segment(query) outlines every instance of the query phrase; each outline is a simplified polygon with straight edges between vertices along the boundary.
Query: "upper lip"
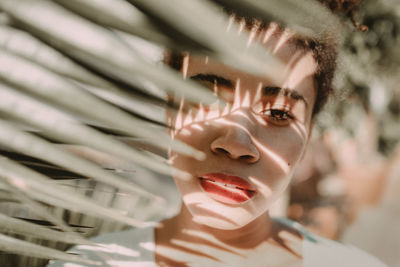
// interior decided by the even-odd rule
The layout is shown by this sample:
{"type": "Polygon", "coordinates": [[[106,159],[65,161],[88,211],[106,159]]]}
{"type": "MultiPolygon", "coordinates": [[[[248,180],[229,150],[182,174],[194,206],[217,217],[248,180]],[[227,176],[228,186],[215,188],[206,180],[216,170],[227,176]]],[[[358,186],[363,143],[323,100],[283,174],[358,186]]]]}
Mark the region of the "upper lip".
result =
{"type": "Polygon", "coordinates": [[[200,178],[226,184],[234,185],[238,188],[245,190],[251,191],[255,191],[255,190],[251,184],[245,178],[237,176],[227,174],[223,173],[206,173],[208,174],[203,174],[200,178]]]}

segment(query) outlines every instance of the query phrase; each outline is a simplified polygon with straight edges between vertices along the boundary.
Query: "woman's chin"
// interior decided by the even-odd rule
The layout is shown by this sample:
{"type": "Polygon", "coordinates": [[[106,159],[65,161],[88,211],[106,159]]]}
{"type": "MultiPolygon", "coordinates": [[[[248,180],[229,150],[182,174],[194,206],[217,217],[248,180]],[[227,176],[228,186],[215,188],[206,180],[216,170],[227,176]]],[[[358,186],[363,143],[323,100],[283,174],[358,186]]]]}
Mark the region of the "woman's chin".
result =
{"type": "Polygon", "coordinates": [[[253,199],[241,204],[229,204],[217,201],[204,192],[196,192],[184,196],[183,199],[184,204],[191,215],[193,222],[213,228],[224,230],[235,230],[243,227],[250,223],[266,212],[267,212],[267,201],[263,201],[262,207],[258,202],[254,203],[253,199]]]}
{"type": "Polygon", "coordinates": [[[241,228],[251,222],[249,221],[244,221],[242,220],[238,221],[230,220],[228,221],[223,219],[207,216],[193,216],[193,221],[199,224],[204,225],[211,228],[222,230],[235,230],[241,228]]]}

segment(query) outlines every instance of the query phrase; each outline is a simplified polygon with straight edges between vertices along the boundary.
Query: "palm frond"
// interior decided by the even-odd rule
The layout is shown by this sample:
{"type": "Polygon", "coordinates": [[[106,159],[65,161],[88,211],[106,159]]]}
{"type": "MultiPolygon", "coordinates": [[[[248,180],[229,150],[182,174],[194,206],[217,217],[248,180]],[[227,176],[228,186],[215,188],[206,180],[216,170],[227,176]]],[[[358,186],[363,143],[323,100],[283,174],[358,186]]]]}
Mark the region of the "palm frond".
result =
{"type": "MultiPolygon", "coordinates": [[[[282,64],[259,44],[253,42],[247,33],[234,24],[228,26],[229,16],[225,15],[211,1],[189,0],[95,0],[0,0],[0,9],[8,19],[0,21],[0,143],[0,204],[34,210],[36,222],[41,221],[43,225],[27,223],[0,209],[0,224],[6,233],[14,233],[23,236],[81,244],[90,243],[77,235],[76,228],[94,227],[92,233],[99,233],[98,226],[102,225],[102,230],[116,230],[128,225],[136,227],[146,225],[146,221],[165,211],[161,197],[141,188],[140,177],[146,180],[158,174],[188,178],[189,174],[166,164],[164,156],[168,148],[200,160],[204,154],[181,142],[171,142],[167,132],[165,104],[170,94],[198,103],[211,104],[220,101],[210,90],[192,81],[183,79],[180,73],[144,55],[137,45],[138,41],[151,42],[160,56],[165,48],[212,57],[236,68],[258,75],[266,75],[272,81],[280,81],[284,72],[282,64]],[[47,229],[55,226],[63,232],[47,229]]],[[[280,0],[261,1],[249,0],[235,1],[217,0],[243,14],[281,22],[302,34],[315,35],[340,27],[337,21],[322,8],[308,1],[280,0]]],[[[0,234],[0,250],[34,257],[62,259],[74,262],[89,263],[82,258],[0,234]]]]}
{"type": "Polygon", "coordinates": [[[57,231],[42,227],[36,224],[13,218],[0,214],[0,226],[9,231],[19,234],[37,237],[38,238],[44,239],[61,242],[67,242],[73,244],[94,245],[94,243],[87,240],[83,238],[76,234],[57,231]]]}
{"type": "Polygon", "coordinates": [[[149,18],[139,10],[128,2],[123,0],[103,0],[99,1],[91,0],[87,1],[77,0],[68,1],[62,0],[57,0],[58,3],[87,18],[94,21],[99,24],[105,26],[120,30],[128,33],[156,43],[162,44],[168,47],[176,44],[167,36],[159,32],[159,30],[149,18]]]}
{"type": "MultiPolygon", "coordinates": [[[[0,51],[0,61],[4,63],[0,69],[0,78],[5,81],[15,85],[29,92],[54,103],[67,108],[90,120],[101,123],[108,127],[119,130],[125,133],[135,135],[149,140],[154,144],[167,149],[171,142],[169,137],[163,128],[157,128],[157,126],[144,122],[129,115],[111,105],[106,102],[102,101],[59,76],[37,65],[5,51],[0,51]]],[[[171,146],[182,153],[193,154],[197,154],[194,150],[182,143],[177,143],[171,146]]]]}
{"type": "Polygon", "coordinates": [[[45,67],[53,72],[57,73],[67,78],[69,78],[94,86],[106,88],[112,87],[112,84],[91,72],[54,48],[50,46],[28,33],[8,25],[0,25],[0,45],[2,48],[33,62],[45,67]]]}
{"type": "Polygon", "coordinates": [[[112,185],[123,190],[161,201],[159,197],[147,192],[123,178],[106,171],[94,164],[57,147],[31,134],[18,130],[5,122],[0,120],[0,126],[2,130],[0,134],[0,144],[1,144],[21,153],[47,161],[88,177],[92,177],[104,183],[112,185]]]}
{"type": "Polygon", "coordinates": [[[89,127],[84,125],[77,120],[63,112],[46,104],[26,95],[20,93],[16,90],[5,85],[0,84],[0,111],[41,129],[46,136],[63,141],[87,145],[118,157],[122,157],[128,160],[141,164],[161,173],[166,174],[176,173],[178,176],[187,177],[185,172],[175,169],[162,162],[158,162],[152,159],[135,149],[125,145],[98,132],[89,127]]]}
{"type": "Polygon", "coordinates": [[[0,250],[5,252],[9,252],[18,253],[22,255],[37,257],[46,259],[50,258],[54,259],[63,260],[71,262],[87,264],[92,264],[99,265],[96,261],[89,260],[82,257],[61,252],[55,249],[48,248],[38,245],[34,244],[14,238],[1,234],[0,235],[0,250]]]}
{"type": "Polygon", "coordinates": [[[36,0],[34,6],[31,1],[21,0],[16,3],[13,1],[4,0],[0,3],[0,7],[6,11],[19,22],[23,23],[24,27],[30,30],[59,49],[91,66],[99,71],[104,72],[135,86],[139,84],[136,77],[142,77],[150,80],[168,90],[172,93],[176,93],[194,101],[200,101],[210,104],[215,102],[216,98],[211,92],[193,82],[189,83],[184,81],[176,72],[151,63],[147,61],[116,37],[112,32],[89,21],[73,13],[50,1],[36,0]],[[50,23],[56,19],[60,24],[50,23]]]}
{"type": "Polygon", "coordinates": [[[283,78],[283,67],[280,61],[265,51],[260,44],[255,43],[249,44],[249,37],[247,33],[237,34],[241,32],[236,24],[232,24],[227,30],[227,22],[229,18],[221,14],[211,2],[199,1],[183,1],[175,0],[166,2],[153,0],[146,1],[138,0],[130,0],[132,2],[150,16],[156,17],[159,22],[160,27],[168,27],[201,45],[201,47],[207,48],[209,54],[214,55],[225,63],[229,64],[239,69],[256,74],[267,76],[271,81],[278,82],[283,78]],[[183,19],[186,23],[181,23],[183,19]],[[229,46],[225,45],[229,42],[229,46]]]}
{"type": "Polygon", "coordinates": [[[12,199],[6,199],[3,201],[15,201],[20,202],[28,207],[32,208],[35,214],[53,224],[63,231],[67,233],[74,233],[74,231],[62,220],[56,216],[55,216],[50,212],[40,203],[32,199],[28,196],[20,189],[9,184],[7,181],[1,179],[0,186],[4,187],[5,191],[9,193],[12,199]]]}
{"type": "Polygon", "coordinates": [[[56,206],[63,207],[67,209],[75,211],[102,217],[108,219],[120,221],[129,225],[136,226],[141,226],[145,224],[138,220],[124,216],[121,212],[106,208],[96,203],[85,197],[67,190],[64,190],[50,183],[51,179],[45,176],[35,172],[17,163],[5,158],[0,158],[0,177],[7,181],[11,185],[18,188],[23,191],[28,195],[43,202],[56,206]]]}

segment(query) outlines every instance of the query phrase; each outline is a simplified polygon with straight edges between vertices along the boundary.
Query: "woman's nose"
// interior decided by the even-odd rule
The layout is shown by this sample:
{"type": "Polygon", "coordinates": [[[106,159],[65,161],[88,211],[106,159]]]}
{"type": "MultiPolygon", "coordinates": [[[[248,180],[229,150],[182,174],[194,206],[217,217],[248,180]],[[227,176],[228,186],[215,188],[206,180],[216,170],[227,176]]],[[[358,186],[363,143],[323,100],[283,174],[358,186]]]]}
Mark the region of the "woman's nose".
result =
{"type": "Polygon", "coordinates": [[[211,149],[214,153],[247,163],[254,163],[258,161],[260,157],[260,153],[256,147],[253,143],[251,139],[250,133],[245,129],[243,129],[239,126],[231,126],[221,129],[220,135],[211,143],[211,149]]]}

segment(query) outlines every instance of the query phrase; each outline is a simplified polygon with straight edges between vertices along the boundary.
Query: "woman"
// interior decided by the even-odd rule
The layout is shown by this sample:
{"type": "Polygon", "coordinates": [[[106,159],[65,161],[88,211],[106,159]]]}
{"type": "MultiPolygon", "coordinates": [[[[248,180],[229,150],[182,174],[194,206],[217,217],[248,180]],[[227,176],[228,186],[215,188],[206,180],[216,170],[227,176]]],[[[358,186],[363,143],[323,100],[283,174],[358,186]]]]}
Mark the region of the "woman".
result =
{"type": "MultiPolygon", "coordinates": [[[[383,266],[378,260],[354,248],[347,247],[308,233],[297,224],[284,220],[272,219],[267,212],[274,200],[280,197],[290,182],[295,168],[303,155],[311,135],[313,119],[325,102],[330,89],[335,64],[336,50],[332,40],[315,40],[299,37],[273,23],[266,25],[255,20],[232,15],[232,19],[242,24],[241,29],[252,30],[252,41],[259,42],[283,63],[285,79],[275,83],[265,76],[256,76],[233,68],[208,58],[191,55],[168,55],[166,61],[181,71],[184,77],[203,83],[216,93],[228,104],[223,108],[217,103],[208,107],[194,106],[182,100],[179,112],[169,118],[173,127],[172,137],[183,141],[205,153],[206,158],[203,162],[171,152],[169,160],[172,165],[186,171],[192,175],[191,179],[174,178],[183,200],[181,211],[174,217],[160,222],[159,226],[102,235],[92,240],[104,245],[100,247],[80,246],[71,251],[84,254],[108,266],[244,266],[248,263],[252,266],[383,266]]],[[[81,266],[58,262],[51,266],[81,266]]]]}

